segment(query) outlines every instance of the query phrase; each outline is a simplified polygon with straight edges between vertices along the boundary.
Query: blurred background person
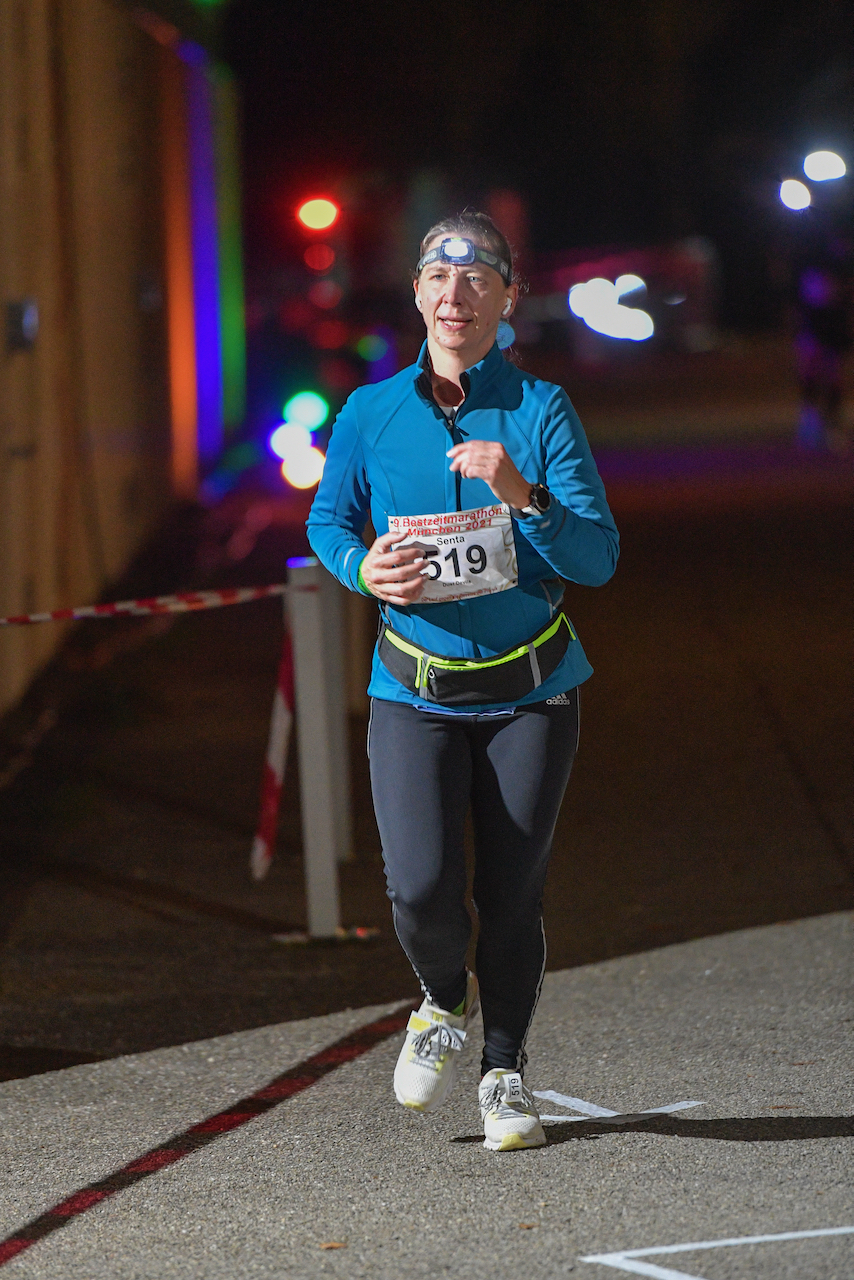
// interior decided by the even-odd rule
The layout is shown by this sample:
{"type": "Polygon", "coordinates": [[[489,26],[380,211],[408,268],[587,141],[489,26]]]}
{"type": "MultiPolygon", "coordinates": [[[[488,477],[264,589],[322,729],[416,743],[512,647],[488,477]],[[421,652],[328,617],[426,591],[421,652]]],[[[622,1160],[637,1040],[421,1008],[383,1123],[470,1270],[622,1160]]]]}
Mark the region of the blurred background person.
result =
{"type": "Polygon", "coordinates": [[[797,434],[798,443],[805,448],[847,450],[852,444],[843,422],[843,368],[845,357],[852,347],[850,254],[842,241],[835,240],[811,254],[798,265],[795,282],[796,331],[794,341],[796,365],[801,397],[797,434]]]}

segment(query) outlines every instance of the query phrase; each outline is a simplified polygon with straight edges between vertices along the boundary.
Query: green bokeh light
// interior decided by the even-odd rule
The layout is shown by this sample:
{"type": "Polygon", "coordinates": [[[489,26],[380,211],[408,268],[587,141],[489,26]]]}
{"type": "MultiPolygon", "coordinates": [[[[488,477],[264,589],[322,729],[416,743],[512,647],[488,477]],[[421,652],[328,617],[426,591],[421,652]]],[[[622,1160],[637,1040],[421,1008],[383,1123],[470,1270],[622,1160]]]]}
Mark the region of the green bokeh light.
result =
{"type": "Polygon", "coordinates": [[[376,362],[384,357],[388,350],[388,342],[382,337],[376,334],[369,333],[360,338],[356,346],[357,353],[365,360],[370,363],[376,362]]]}
{"type": "Polygon", "coordinates": [[[285,421],[302,425],[310,431],[318,430],[328,418],[330,411],[330,407],[327,401],[317,393],[312,391],[304,391],[293,396],[285,403],[283,413],[285,421]]]}

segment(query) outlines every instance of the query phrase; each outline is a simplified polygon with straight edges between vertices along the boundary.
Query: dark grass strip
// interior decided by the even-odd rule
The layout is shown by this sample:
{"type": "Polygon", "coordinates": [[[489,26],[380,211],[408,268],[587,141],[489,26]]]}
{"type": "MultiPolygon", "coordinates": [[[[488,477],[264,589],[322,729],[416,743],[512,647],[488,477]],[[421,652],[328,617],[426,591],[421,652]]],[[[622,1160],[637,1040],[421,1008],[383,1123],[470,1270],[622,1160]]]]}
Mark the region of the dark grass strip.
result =
{"type": "Polygon", "coordinates": [[[309,1088],[337,1068],[361,1056],[406,1026],[411,1008],[408,1004],[404,1009],[385,1016],[351,1033],[281,1074],[257,1091],[171,1138],[102,1179],[78,1190],[0,1242],[0,1266],[102,1202],[199,1150],[309,1088]]]}

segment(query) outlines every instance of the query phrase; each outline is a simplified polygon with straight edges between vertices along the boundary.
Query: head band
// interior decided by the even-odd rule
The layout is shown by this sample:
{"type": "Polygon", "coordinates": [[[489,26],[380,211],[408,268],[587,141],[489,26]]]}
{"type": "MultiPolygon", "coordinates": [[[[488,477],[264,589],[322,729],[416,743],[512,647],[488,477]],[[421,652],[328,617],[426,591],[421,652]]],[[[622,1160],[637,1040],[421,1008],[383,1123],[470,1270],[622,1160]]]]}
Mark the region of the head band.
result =
{"type": "Polygon", "coordinates": [[[501,275],[506,285],[512,280],[512,268],[510,264],[493,253],[474,244],[470,239],[462,237],[450,237],[443,240],[439,246],[430,250],[419,260],[416,270],[417,275],[426,266],[435,261],[440,261],[455,265],[469,265],[477,260],[491,267],[501,275]]]}

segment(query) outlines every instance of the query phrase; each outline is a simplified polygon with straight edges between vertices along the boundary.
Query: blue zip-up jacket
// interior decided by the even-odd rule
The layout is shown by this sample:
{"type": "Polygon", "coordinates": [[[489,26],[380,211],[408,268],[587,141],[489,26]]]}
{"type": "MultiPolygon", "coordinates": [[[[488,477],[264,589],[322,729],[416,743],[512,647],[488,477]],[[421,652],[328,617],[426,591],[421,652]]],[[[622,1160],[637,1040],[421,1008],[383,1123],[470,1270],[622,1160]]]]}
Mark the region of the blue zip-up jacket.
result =
{"type": "MultiPolygon", "coordinates": [[[[592,586],[604,584],[613,574],[618,556],[618,533],[580,421],[565,391],[507,363],[496,346],[461,379],[465,396],[451,425],[433,398],[426,342],[416,363],[382,383],[359,387],[349,398],[334,423],[323,475],[307,522],[309,543],[327,569],[352,591],[359,591],[358,570],[367,550],[363,536],[368,515],[378,536],[388,531],[388,515],[422,515],[483,507],[498,501],[484,480],[463,478],[450,470],[447,449],[470,438],[501,442],[526,480],[545,484],[553,495],[548,514],[513,520],[518,567],[518,587],[457,602],[383,606],[392,629],[424,649],[452,658],[486,659],[528,640],[549,621],[563,597],[561,578],[592,586]]],[[[551,676],[516,705],[542,700],[579,685],[593,672],[577,638],[551,676]]],[[[390,674],[375,652],[368,692],[376,698],[421,705],[421,701],[390,674]]],[[[495,707],[467,707],[470,714],[495,707]]]]}

